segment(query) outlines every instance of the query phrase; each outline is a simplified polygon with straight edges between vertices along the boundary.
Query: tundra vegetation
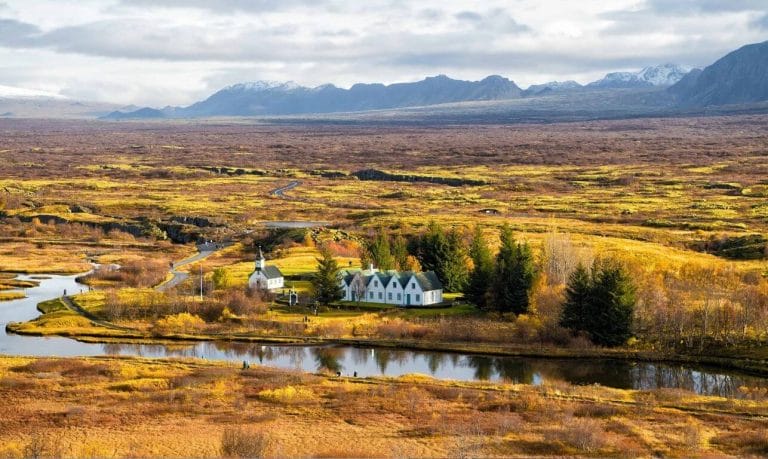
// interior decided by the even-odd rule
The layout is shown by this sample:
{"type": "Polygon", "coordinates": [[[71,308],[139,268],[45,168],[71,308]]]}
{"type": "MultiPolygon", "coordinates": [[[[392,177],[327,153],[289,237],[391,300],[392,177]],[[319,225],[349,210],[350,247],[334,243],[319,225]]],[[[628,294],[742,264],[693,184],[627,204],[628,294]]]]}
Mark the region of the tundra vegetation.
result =
{"type": "Polygon", "coordinates": [[[574,386],[558,382],[541,386],[440,381],[419,374],[393,378],[338,378],[332,375],[299,373],[254,366],[244,370],[231,364],[179,359],[102,358],[42,359],[2,357],[0,361],[0,398],[4,403],[0,441],[0,457],[471,457],[545,456],[646,457],[654,455],[667,457],[762,456],[768,453],[768,401],[763,393],[739,399],[698,396],[675,390],[632,391],[593,386],[574,386]]]}
{"type": "MultiPolygon", "coordinates": [[[[87,314],[85,318],[57,299],[40,305],[40,319],[8,327],[19,333],[86,335],[91,339],[150,340],[160,338],[310,340],[356,339],[428,347],[504,351],[514,348],[542,354],[615,352],[667,358],[716,359],[765,374],[768,355],[768,160],[768,116],[748,116],[600,121],[542,125],[434,127],[428,126],[325,126],[170,123],[103,123],[3,120],[0,160],[0,272],[83,273],[100,264],[81,280],[95,289],[72,298],[87,314]],[[444,283],[447,303],[424,309],[401,309],[379,304],[341,302],[330,281],[336,268],[366,268],[370,262],[383,269],[434,270],[444,283]],[[289,308],[278,300],[281,293],[246,289],[259,245],[286,276],[286,288],[296,289],[303,304],[323,303],[308,323],[309,307],[289,308]],[[162,292],[154,288],[169,278],[169,264],[195,254],[195,240],[232,243],[199,261],[176,268],[190,275],[185,282],[162,292]],[[270,221],[327,222],[314,228],[270,228],[270,221]],[[281,196],[270,193],[293,180],[301,183],[281,196]]],[[[305,375],[290,375],[279,385],[269,383],[270,371],[260,369],[219,378],[203,377],[212,392],[181,389],[160,377],[125,378],[108,373],[76,388],[86,396],[104,394],[106,406],[117,396],[121,403],[165,407],[169,420],[196,405],[195,428],[214,433],[201,448],[134,450],[140,444],[158,445],[135,432],[114,444],[118,453],[103,455],[226,455],[341,454],[339,437],[358,445],[348,428],[382,439],[368,450],[342,449],[355,455],[389,455],[398,450],[384,438],[395,438],[404,455],[556,454],[639,455],[765,454],[764,426],[755,418],[691,411],[743,401],[703,401],[689,394],[612,392],[602,388],[520,388],[513,390],[410,380],[353,386],[305,375]],[[253,403],[285,411],[308,410],[305,426],[335,411],[350,409],[349,423],[328,425],[328,448],[308,452],[286,444],[301,426],[274,437],[256,418],[241,422],[217,421],[247,411],[253,403]],[[590,389],[630,404],[585,402],[590,389]],[[376,404],[404,388],[407,396],[394,407],[376,404]],[[214,393],[218,383],[234,391],[220,404],[214,393]],[[511,423],[503,428],[485,428],[485,416],[511,423]],[[181,393],[198,394],[195,403],[174,405],[181,393]],[[339,403],[334,387],[356,388],[339,403]],[[392,420],[382,425],[356,417],[365,414],[392,420]],[[678,437],[667,425],[685,426],[678,437]],[[502,392],[508,399],[484,403],[502,392]],[[425,418],[425,407],[442,407],[425,418]]],[[[30,372],[61,374],[49,380],[9,369],[1,381],[19,382],[8,397],[25,397],[39,408],[53,402],[35,392],[72,384],[60,370],[30,372]]],[[[56,443],[60,430],[51,414],[51,436],[32,438],[21,422],[1,431],[17,445],[4,454],[32,455],[56,443]]],[[[15,295],[21,281],[6,273],[0,279],[5,296],[15,295]]],[[[95,428],[89,417],[64,416],[62,423],[95,428]]],[[[153,362],[115,363],[110,365],[152,369],[153,362]]],[[[178,429],[162,438],[188,438],[178,429]]],[[[47,455],[84,455],[71,449],[47,455]]],[[[86,365],[79,361],[63,361],[55,365],[86,365]]]]}

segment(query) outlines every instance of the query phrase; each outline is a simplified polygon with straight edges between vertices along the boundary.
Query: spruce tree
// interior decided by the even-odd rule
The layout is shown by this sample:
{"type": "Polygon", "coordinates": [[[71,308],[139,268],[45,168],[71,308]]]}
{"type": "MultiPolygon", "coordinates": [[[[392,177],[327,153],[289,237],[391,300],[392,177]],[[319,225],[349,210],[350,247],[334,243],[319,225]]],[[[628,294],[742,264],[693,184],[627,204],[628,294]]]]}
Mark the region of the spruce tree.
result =
{"type": "Polygon", "coordinates": [[[589,271],[581,262],[569,277],[566,290],[566,300],[563,306],[560,319],[560,326],[574,330],[586,330],[585,320],[591,303],[590,298],[592,291],[592,282],[589,271]]]}
{"type": "Polygon", "coordinates": [[[318,302],[324,305],[327,305],[340,300],[344,297],[344,292],[340,285],[339,272],[339,266],[329,250],[325,248],[321,248],[320,253],[322,257],[317,259],[317,270],[313,275],[311,281],[314,294],[318,302]]]}
{"type": "Polygon", "coordinates": [[[494,267],[492,254],[483,235],[482,227],[478,225],[475,228],[469,254],[473,262],[474,266],[471,272],[467,286],[464,291],[465,295],[469,300],[480,308],[485,309],[488,305],[487,296],[493,276],[494,267]]]}
{"type": "Polygon", "coordinates": [[[410,269],[410,265],[408,247],[408,243],[402,235],[398,234],[394,239],[391,248],[391,253],[394,259],[395,269],[406,271],[410,269]]]}
{"type": "Polygon", "coordinates": [[[438,253],[436,273],[443,283],[444,289],[449,292],[462,292],[466,287],[469,276],[466,248],[461,234],[458,230],[453,229],[446,234],[446,242],[442,251],[438,253]]]}
{"type": "Polygon", "coordinates": [[[600,269],[595,269],[593,284],[591,316],[592,323],[589,331],[592,341],[596,344],[612,347],[624,344],[631,336],[632,317],[636,301],[635,288],[625,269],[615,261],[606,261],[601,264],[600,269]]]}
{"type": "Polygon", "coordinates": [[[566,294],[566,299],[560,321],[561,325],[572,330],[586,332],[594,344],[605,346],[617,346],[625,343],[631,336],[632,317],[636,301],[635,288],[625,269],[614,260],[597,261],[593,264],[591,277],[581,264],[569,279],[566,294]]]}
{"type": "Polygon", "coordinates": [[[499,312],[511,312],[515,314],[523,314],[528,312],[529,306],[529,295],[535,279],[535,267],[532,252],[528,243],[519,243],[515,241],[511,228],[505,224],[501,230],[501,247],[496,259],[493,282],[491,291],[493,304],[499,312]]]}
{"type": "Polygon", "coordinates": [[[446,236],[441,226],[433,220],[428,225],[427,232],[419,238],[416,252],[418,260],[423,270],[428,271],[432,270],[439,274],[439,261],[445,252],[447,243],[446,236]]]}
{"type": "MultiPolygon", "coordinates": [[[[388,233],[383,228],[378,230],[371,241],[367,244],[367,260],[363,258],[363,262],[367,261],[374,264],[376,268],[383,271],[390,270],[395,268],[395,261],[391,250],[388,233]]],[[[363,265],[363,268],[367,268],[368,266],[363,265]]]]}

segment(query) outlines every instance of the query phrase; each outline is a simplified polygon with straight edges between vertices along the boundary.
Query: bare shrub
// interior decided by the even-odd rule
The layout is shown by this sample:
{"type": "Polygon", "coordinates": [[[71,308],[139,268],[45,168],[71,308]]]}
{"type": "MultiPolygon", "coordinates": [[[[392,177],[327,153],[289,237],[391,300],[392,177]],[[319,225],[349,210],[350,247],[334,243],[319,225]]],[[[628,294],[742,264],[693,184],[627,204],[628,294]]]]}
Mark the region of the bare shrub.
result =
{"type": "Polygon", "coordinates": [[[550,442],[560,442],[578,449],[584,452],[594,452],[606,446],[606,434],[600,423],[594,420],[586,418],[575,418],[563,423],[561,427],[549,430],[544,435],[546,440],[550,442]]]}
{"type": "Polygon", "coordinates": [[[250,431],[239,428],[226,428],[222,434],[220,448],[220,453],[222,457],[229,458],[262,458],[266,457],[270,446],[268,437],[264,432],[258,431],[250,431]]]}

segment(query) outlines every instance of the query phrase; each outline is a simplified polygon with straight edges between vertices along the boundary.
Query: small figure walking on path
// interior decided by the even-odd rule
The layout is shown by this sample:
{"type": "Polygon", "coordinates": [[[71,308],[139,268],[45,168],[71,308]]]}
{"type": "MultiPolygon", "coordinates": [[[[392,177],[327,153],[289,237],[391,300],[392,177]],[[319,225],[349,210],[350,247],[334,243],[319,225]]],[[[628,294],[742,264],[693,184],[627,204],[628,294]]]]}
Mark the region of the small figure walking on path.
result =
{"type": "Polygon", "coordinates": [[[244,360],[243,363],[242,369],[245,370],[250,368],[250,366],[248,362],[244,360]]]}
{"type": "Polygon", "coordinates": [[[67,291],[65,288],[63,291],[63,296],[67,297],[65,296],[67,296],[67,291]]]}
{"type": "Polygon", "coordinates": [[[354,371],[353,376],[354,377],[356,378],[358,376],[357,371],[354,371]]]}

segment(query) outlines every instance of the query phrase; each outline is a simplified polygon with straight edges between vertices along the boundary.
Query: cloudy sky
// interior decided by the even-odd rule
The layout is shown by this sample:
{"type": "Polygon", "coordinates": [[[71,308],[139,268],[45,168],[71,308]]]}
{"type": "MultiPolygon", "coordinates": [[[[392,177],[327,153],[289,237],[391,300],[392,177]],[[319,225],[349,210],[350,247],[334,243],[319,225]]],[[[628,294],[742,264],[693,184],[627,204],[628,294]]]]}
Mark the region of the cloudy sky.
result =
{"type": "Polygon", "coordinates": [[[445,74],[455,78],[476,80],[493,73],[509,77],[521,86],[553,80],[573,79],[584,83],[598,78],[608,71],[640,69],[644,66],[668,62],[702,67],[741,45],[768,40],[768,0],[491,0],[475,1],[437,0],[0,0],[0,85],[48,91],[79,99],[154,106],[188,104],[232,83],[259,80],[292,80],[309,87],[329,82],[345,88],[356,82],[394,82],[419,80],[428,75],[445,74]]]}

